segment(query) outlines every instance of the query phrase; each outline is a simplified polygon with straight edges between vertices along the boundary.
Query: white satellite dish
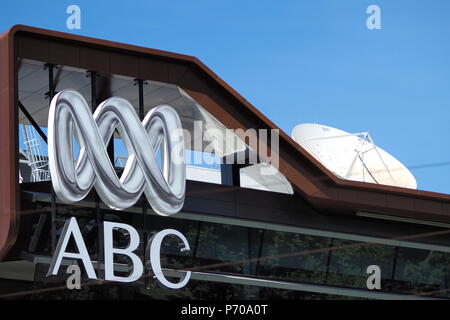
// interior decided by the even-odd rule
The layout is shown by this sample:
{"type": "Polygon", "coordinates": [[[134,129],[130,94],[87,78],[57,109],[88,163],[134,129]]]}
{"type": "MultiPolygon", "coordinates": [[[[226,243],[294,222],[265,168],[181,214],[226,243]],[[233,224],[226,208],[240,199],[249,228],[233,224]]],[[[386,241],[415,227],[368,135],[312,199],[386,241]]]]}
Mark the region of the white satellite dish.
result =
{"type": "Polygon", "coordinates": [[[381,184],[416,189],[417,183],[413,175],[402,163],[382,149],[376,146],[368,133],[349,133],[338,129],[323,125],[317,124],[302,124],[295,126],[292,132],[292,138],[315,158],[338,177],[349,180],[381,184]]]}

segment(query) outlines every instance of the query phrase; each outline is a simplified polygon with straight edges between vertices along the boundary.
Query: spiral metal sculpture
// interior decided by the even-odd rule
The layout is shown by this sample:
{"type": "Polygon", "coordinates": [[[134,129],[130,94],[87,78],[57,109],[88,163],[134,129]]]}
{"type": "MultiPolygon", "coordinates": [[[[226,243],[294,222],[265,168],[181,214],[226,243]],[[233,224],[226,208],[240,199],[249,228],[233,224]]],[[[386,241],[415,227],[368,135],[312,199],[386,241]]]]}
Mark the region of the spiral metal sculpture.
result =
{"type": "Polygon", "coordinates": [[[64,203],[72,203],[82,200],[94,187],[102,201],[112,209],[121,210],[133,206],[138,200],[143,192],[154,211],[161,215],[172,215],[178,212],[184,204],[185,192],[184,140],[181,128],[181,122],[177,113],[172,107],[165,105],[159,106],[149,111],[141,123],[133,107],[127,100],[117,97],[109,98],[99,105],[94,114],[81,94],[73,90],[62,90],[52,99],[48,121],[48,145],[49,165],[52,182],[56,194],[64,203]],[[119,178],[108,156],[107,146],[116,129],[122,138],[129,155],[123,173],[119,178]],[[80,149],[78,157],[74,162],[73,139],[76,135],[80,149]],[[159,146],[163,156],[163,171],[159,167],[155,153],[159,146]]]}

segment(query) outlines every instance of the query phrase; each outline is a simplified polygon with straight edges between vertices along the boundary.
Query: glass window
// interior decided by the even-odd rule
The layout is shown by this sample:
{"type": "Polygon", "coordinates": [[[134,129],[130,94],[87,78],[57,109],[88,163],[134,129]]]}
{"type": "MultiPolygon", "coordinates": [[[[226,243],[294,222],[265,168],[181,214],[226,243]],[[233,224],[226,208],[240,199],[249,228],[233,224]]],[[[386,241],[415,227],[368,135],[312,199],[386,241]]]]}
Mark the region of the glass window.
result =
{"type": "Polygon", "coordinates": [[[211,264],[211,268],[206,269],[211,270],[236,273],[255,274],[256,263],[247,260],[257,258],[260,243],[261,231],[244,227],[203,222],[200,224],[200,232],[195,253],[196,263],[203,266],[211,264]]]}
{"type": "Polygon", "coordinates": [[[367,289],[366,280],[371,275],[366,273],[368,266],[373,265],[380,266],[382,279],[391,279],[393,266],[395,255],[395,247],[366,243],[361,243],[353,241],[334,239],[330,256],[329,272],[327,278],[327,284],[349,287],[355,287],[367,289]]]}
{"type": "Polygon", "coordinates": [[[328,254],[327,250],[330,239],[306,235],[266,230],[264,234],[261,255],[262,259],[258,271],[260,276],[296,281],[301,281],[317,283],[322,283],[325,281],[327,260],[328,254]]]}
{"type": "Polygon", "coordinates": [[[448,276],[449,254],[445,253],[411,248],[398,248],[398,254],[396,268],[394,276],[395,284],[392,290],[401,291],[411,291],[411,293],[430,292],[434,292],[440,296],[448,296],[447,285],[448,287],[448,276]]]}

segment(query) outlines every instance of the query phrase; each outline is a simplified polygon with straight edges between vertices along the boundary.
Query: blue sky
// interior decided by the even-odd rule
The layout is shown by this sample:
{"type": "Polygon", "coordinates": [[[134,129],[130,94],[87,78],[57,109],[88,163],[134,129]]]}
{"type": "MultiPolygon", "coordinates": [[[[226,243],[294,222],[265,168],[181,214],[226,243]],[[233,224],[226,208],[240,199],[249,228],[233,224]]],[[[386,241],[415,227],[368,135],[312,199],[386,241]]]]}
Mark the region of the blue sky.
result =
{"type": "Polygon", "coordinates": [[[410,168],[417,180],[420,189],[450,193],[450,89],[450,0],[398,0],[392,1],[370,0],[221,1],[116,1],[78,1],[52,0],[31,1],[17,0],[5,2],[0,13],[0,31],[4,31],[15,24],[23,24],[193,55],[200,59],[276,124],[289,134],[296,123],[317,122],[352,132],[369,131],[375,142],[410,168]],[[67,30],[66,25],[66,7],[72,4],[80,5],[82,13],[81,30],[67,30]],[[367,7],[374,4],[381,8],[381,30],[370,30],[366,27],[367,7]]]}

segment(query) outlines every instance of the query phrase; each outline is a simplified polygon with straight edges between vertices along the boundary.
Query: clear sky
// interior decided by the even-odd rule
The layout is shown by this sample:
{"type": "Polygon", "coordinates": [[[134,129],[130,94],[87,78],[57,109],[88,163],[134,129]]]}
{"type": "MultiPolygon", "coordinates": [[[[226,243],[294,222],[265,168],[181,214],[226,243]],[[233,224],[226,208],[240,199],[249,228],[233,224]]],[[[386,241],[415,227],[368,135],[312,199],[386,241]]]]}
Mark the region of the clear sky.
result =
{"type": "Polygon", "coordinates": [[[2,2],[0,17],[0,31],[3,32],[15,24],[23,24],[192,55],[200,59],[283,130],[289,134],[297,123],[314,122],[353,132],[369,131],[375,142],[410,168],[417,180],[420,189],[450,193],[450,37],[450,0],[355,0],[213,1],[209,0],[135,1],[116,1],[16,0],[2,2]],[[68,30],[66,9],[71,3],[81,7],[81,30],[68,30]],[[381,10],[381,30],[369,30],[365,24],[369,15],[365,12],[369,5],[378,5],[381,10]]]}

